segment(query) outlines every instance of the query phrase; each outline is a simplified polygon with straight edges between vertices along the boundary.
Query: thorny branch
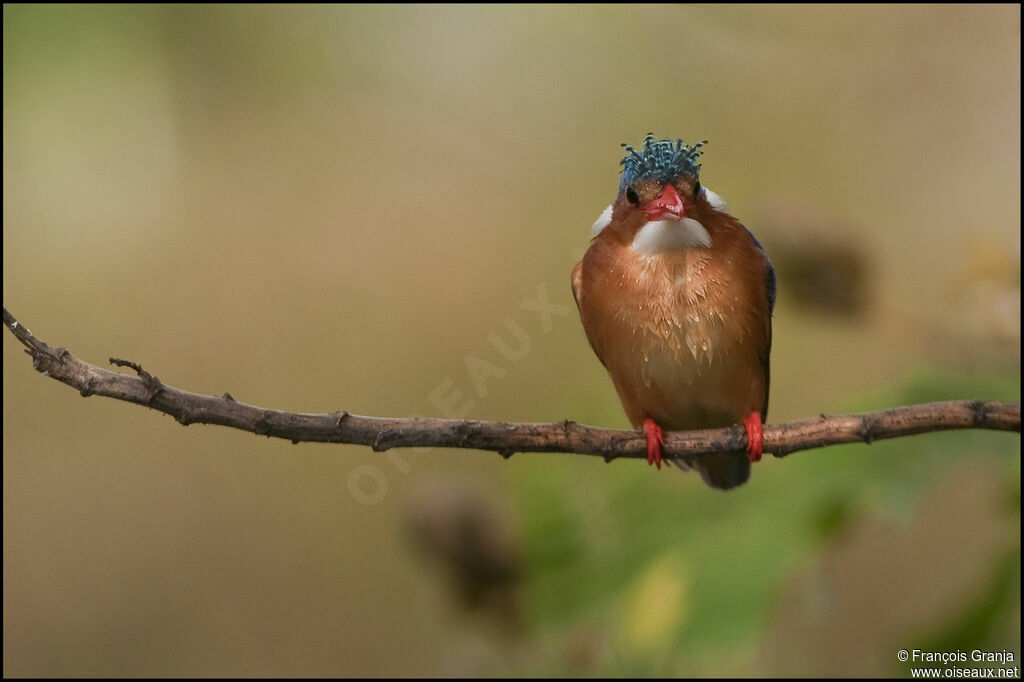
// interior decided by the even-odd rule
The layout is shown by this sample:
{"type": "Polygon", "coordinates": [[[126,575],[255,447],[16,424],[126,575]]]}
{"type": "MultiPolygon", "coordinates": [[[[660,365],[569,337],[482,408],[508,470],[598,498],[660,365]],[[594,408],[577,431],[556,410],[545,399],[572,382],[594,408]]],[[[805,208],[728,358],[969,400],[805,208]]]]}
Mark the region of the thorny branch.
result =
{"type": "MultiPolygon", "coordinates": [[[[386,418],[361,416],[342,411],[326,414],[301,414],[267,409],[239,402],[227,393],[221,396],[198,395],[166,385],[135,362],[110,357],[111,364],[132,369],[136,375],[118,373],[81,361],[65,349],[52,347],[31,334],[4,307],[3,323],[26,348],[36,370],[78,390],[82,396],[98,395],[146,406],[174,417],[180,424],[215,424],[298,442],[325,442],[367,445],[377,452],[397,447],[441,447],[491,450],[509,458],[514,452],[563,452],[604,456],[605,460],[647,457],[643,432],[613,430],[581,425],[569,420],[552,423],[511,423],[425,418],[386,418]]],[[[1021,432],[1020,404],[1000,401],[961,400],[903,406],[870,413],[847,415],[829,415],[781,424],[765,424],[763,431],[764,451],[780,457],[792,452],[842,443],[864,442],[943,430],[975,428],[1021,432]]],[[[665,433],[665,455],[691,462],[714,453],[745,451],[746,439],[742,425],[719,429],[665,433]]]]}

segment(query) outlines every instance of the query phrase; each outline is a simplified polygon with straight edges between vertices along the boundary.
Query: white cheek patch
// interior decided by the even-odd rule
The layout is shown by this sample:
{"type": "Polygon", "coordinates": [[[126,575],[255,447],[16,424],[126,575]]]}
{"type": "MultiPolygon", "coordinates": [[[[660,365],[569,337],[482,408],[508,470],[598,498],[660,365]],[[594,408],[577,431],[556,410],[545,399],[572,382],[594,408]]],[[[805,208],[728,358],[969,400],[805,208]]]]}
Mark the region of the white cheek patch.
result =
{"type": "Polygon", "coordinates": [[[652,256],[674,250],[701,247],[707,248],[711,246],[711,241],[709,233],[700,222],[690,218],[684,218],[680,220],[666,220],[649,222],[638,231],[631,245],[633,251],[642,255],[652,256]]]}
{"type": "Polygon", "coordinates": [[[728,209],[728,204],[721,196],[706,187],[702,186],[701,191],[713,209],[720,212],[726,212],[728,209]]]}
{"type": "Polygon", "coordinates": [[[610,224],[612,217],[612,205],[610,205],[605,208],[591,227],[591,233],[594,237],[610,224]]]}

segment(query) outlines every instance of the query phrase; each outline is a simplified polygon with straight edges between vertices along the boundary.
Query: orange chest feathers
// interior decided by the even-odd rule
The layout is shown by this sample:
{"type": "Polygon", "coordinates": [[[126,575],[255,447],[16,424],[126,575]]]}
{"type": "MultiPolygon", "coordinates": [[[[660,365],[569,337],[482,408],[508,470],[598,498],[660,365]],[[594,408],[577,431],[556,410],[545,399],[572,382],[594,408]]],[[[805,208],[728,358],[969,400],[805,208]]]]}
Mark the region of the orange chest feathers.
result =
{"type": "Polygon", "coordinates": [[[599,234],[574,273],[574,287],[583,325],[592,346],[610,373],[632,421],[661,413],[661,419],[694,428],[719,420],[729,424],[741,410],[763,410],[767,397],[767,369],[763,362],[770,342],[770,318],[765,287],[765,259],[758,247],[720,236],[714,248],[685,249],[663,255],[645,256],[634,252],[627,243],[599,234]]]}

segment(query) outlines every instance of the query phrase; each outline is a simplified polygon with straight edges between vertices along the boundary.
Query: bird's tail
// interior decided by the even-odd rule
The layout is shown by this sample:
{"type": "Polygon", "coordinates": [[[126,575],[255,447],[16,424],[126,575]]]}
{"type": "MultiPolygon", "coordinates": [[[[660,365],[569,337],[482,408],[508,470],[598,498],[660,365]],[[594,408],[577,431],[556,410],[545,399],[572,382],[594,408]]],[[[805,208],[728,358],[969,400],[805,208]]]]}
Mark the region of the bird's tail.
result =
{"type": "Polygon", "coordinates": [[[686,464],[680,460],[674,460],[683,469],[694,469],[698,471],[706,484],[715,489],[727,490],[743,484],[749,479],[751,470],[750,462],[744,453],[724,453],[705,457],[698,462],[686,464]]]}

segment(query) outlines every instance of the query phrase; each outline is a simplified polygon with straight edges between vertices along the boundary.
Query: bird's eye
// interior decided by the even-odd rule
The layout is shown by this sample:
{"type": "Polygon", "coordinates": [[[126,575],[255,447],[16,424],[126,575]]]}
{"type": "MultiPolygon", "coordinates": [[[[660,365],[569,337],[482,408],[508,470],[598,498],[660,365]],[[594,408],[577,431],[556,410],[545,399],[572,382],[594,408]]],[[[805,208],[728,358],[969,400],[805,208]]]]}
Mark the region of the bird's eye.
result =
{"type": "Polygon", "coordinates": [[[626,190],[626,197],[629,202],[634,205],[638,205],[639,201],[639,198],[637,194],[631,187],[626,190]]]}

